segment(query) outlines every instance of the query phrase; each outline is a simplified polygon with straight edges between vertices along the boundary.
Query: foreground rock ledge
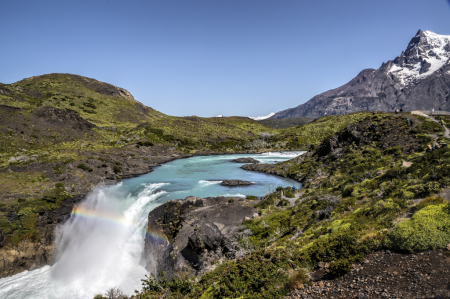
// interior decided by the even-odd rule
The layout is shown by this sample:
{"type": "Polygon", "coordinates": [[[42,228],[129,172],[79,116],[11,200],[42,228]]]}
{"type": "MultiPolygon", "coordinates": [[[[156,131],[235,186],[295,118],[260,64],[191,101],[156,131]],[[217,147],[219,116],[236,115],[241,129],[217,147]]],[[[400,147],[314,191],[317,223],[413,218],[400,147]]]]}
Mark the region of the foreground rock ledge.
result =
{"type": "Polygon", "coordinates": [[[226,255],[231,256],[238,250],[237,236],[240,230],[239,224],[246,218],[257,216],[256,211],[252,205],[258,201],[248,201],[241,198],[219,197],[200,198],[196,197],[188,197],[183,200],[171,200],[150,212],[148,218],[148,232],[145,239],[145,257],[147,270],[155,274],[164,271],[167,277],[175,273],[187,272],[193,275],[197,275],[207,271],[212,262],[226,255]]]}

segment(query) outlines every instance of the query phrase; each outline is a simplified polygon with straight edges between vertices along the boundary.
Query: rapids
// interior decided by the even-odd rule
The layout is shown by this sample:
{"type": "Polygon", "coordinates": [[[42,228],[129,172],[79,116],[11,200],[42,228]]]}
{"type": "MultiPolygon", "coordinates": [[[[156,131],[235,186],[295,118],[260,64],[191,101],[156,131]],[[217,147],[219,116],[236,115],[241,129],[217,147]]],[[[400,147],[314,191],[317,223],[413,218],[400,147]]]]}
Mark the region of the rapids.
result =
{"type": "Polygon", "coordinates": [[[112,287],[119,287],[125,294],[130,295],[141,286],[141,279],[148,273],[144,267],[143,253],[148,213],[157,206],[171,199],[178,199],[190,196],[206,197],[211,196],[242,196],[251,195],[262,196],[272,191],[278,186],[294,186],[301,189],[301,184],[293,180],[255,172],[248,172],[239,168],[242,164],[229,161],[241,157],[251,157],[263,163],[276,163],[292,158],[304,152],[286,152],[248,155],[226,155],[195,157],[173,161],[155,168],[153,172],[135,178],[127,179],[117,185],[95,188],[72,212],[71,218],[55,231],[55,238],[57,247],[54,265],[20,273],[0,280],[0,298],[11,299],[40,298],[90,299],[112,287]],[[224,179],[236,179],[252,181],[254,185],[242,187],[224,187],[219,184],[224,179]]]}

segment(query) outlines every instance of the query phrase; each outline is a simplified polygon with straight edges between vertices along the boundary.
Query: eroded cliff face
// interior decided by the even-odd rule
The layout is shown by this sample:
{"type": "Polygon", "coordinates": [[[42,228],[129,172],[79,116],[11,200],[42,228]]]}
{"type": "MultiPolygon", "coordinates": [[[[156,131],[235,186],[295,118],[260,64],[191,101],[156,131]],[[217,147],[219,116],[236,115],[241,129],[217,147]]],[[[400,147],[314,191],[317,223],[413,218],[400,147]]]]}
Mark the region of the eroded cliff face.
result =
{"type": "Polygon", "coordinates": [[[47,265],[51,265],[54,263],[53,254],[57,246],[58,237],[61,226],[70,216],[73,206],[84,198],[84,196],[74,196],[63,201],[59,208],[51,211],[47,210],[40,213],[38,217],[37,232],[36,239],[26,239],[21,241],[15,246],[9,243],[0,248],[0,278],[10,276],[26,270],[32,270],[47,265]]]}
{"type": "Polygon", "coordinates": [[[207,270],[212,262],[225,256],[233,258],[237,255],[240,249],[238,241],[240,229],[239,225],[246,217],[250,218],[257,215],[253,205],[256,201],[248,201],[241,198],[229,198],[223,197],[209,198],[188,197],[183,200],[172,200],[151,211],[148,218],[148,227],[145,242],[145,257],[147,270],[154,274],[158,274],[163,270],[167,278],[176,273],[184,272],[193,275],[200,274],[207,270]]]}

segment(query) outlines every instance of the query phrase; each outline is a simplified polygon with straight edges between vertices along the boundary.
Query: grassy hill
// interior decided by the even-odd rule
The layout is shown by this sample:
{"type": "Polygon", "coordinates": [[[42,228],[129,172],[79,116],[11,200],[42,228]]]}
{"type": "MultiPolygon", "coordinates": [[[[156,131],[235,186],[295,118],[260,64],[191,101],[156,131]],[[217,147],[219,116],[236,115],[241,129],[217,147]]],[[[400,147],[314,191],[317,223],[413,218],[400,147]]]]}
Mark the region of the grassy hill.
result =
{"type": "Polygon", "coordinates": [[[294,118],[276,119],[268,119],[260,120],[259,122],[267,126],[272,127],[278,129],[295,127],[296,126],[300,126],[308,123],[314,120],[313,118],[299,117],[298,118],[294,118]]]}
{"type": "MultiPolygon", "coordinates": [[[[425,147],[436,139],[445,140],[442,127],[419,116],[405,115],[358,113],[339,116],[326,116],[300,126],[276,129],[245,117],[210,118],[169,116],[138,103],[126,90],[96,80],[69,74],[51,74],[25,79],[10,85],[0,84],[0,186],[0,255],[8,256],[7,250],[27,244],[48,248],[51,242],[51,233],[56,224],[69,215],[73,204],[98,184],[108,180],[112,181],[149,172],[152,167],[173,159],[198,154],[216,153],[259,152],[274,150],[309,150],[308,155],[275,165],[253,165],[249,169],[290,177],[302,182],[306,188],[302,190],[296,205],[290,207],[281,196],[281,189],[265,197],[258,206],[260,217],[243,223],[253,233],[248,240],[247,258],[229,262],[202,277],[200,281],[189,285],[193,289],[188,298],[219,298],[223,292],[231,297],[234,285],[240,285],[242,275],[252,275],[252,286],[241,285],[241,295],[279,297],[286,293],[286,285],[293,279],[305,279],[300,268],[312,269],[319,260],[331,263],[328,273],[333,276],[343,275],[352,263],[362,258],[368,253],[381,248],[415,251],[424,249],[420,240],[403,248],[402,241],[408,229],[421,221],[410,218],[419,208],[414,204],[426,197],[425,205],[432,205],[430,212],[445,218],[439,209],[446,202],[433,195],[448,187],[448,148],[428,154],[424,152],[425,147]],[[229,289],[211,288],[211,282],[219,282],[229,289]],[[403,161],[412,162],[412,167],[401,167],[403,161]],[[408,126],[407,117],[414,121],[413,127],[408,126]],[[279,272],[280,267],[288,272],[279,272]]],[[[9,275],[37,266],[33,261],[18,260],[17,264],[4,265],[4,275],[9,275]]],[[[175,280],[174,284],[166,286],[176,295],[183,282],[175,280]]],[[[431,240],[425,247],[432,248],[442,245],[431,240]]],[[[38,247],[29,247],[30,256],[38,247]]],[[[144,289],[142,296],[148,295],[144,289]]]]}

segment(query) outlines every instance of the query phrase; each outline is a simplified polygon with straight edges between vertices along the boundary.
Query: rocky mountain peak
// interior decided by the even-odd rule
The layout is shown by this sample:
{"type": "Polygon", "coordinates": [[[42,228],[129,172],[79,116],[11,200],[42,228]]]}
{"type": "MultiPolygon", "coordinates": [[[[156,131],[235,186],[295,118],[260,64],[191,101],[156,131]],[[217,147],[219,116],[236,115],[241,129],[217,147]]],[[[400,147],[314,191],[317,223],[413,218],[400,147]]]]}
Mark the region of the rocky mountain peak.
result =
{"type": "Polygon", "coordinates": [[[404,87],[417,82],[419,80],[423,79],[438,70],[448,62],[450,57],[450,36],[440,35],[430,31],[425,31],[419,30],[414,38],[412,38],[406,50],[394,60],[394,62],[388,72],[393,77],[394,81],[404,87]]]}
{"type": "Polygon", "coordinates": [[[335,89],[327,91],[314,97],[307,102],[294,108],[286,109],[275,114],[272,118],[309,117],[317,118],[326,115],[337,115],[360,111],[391,111],[396,108],[406,110],[428,110],[432,109],[450,111],[450,35],[442,35],[429,31],[419,30],[409,43],[404,51],[394,59],[383,63],[379,69],[367,69],[360,72],[356,77],[346,84],[335,89]]]}

